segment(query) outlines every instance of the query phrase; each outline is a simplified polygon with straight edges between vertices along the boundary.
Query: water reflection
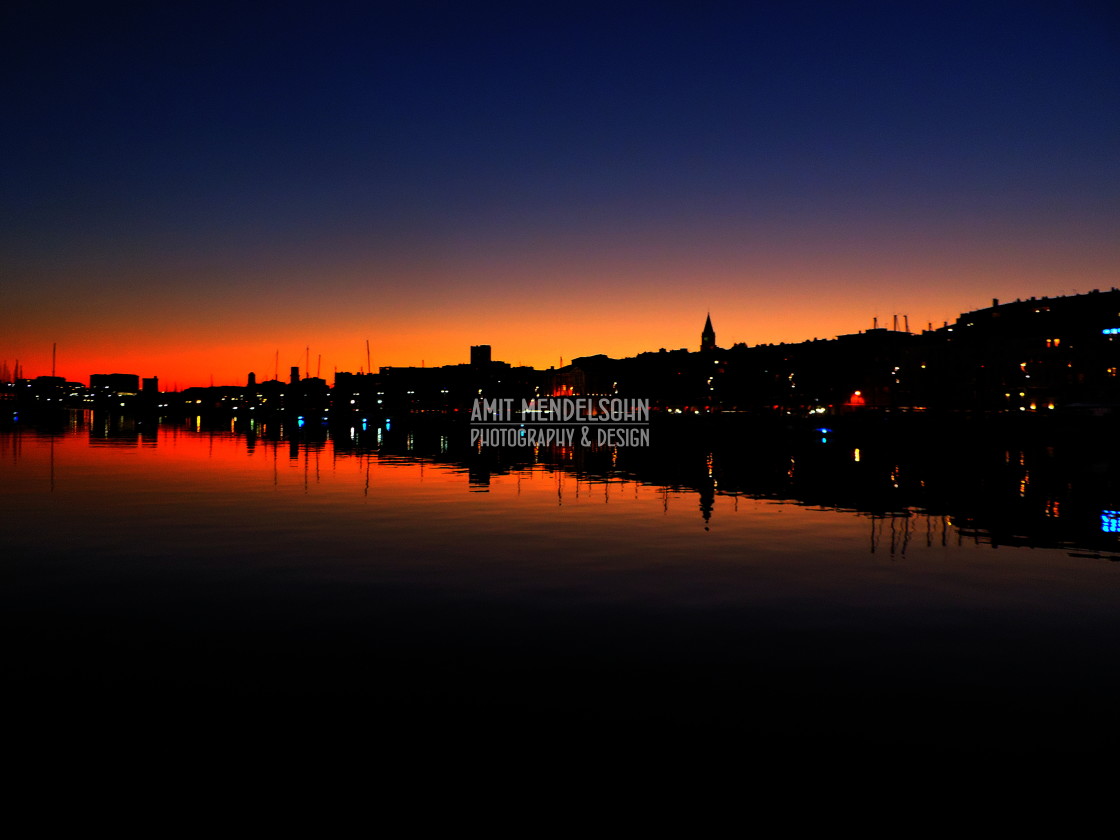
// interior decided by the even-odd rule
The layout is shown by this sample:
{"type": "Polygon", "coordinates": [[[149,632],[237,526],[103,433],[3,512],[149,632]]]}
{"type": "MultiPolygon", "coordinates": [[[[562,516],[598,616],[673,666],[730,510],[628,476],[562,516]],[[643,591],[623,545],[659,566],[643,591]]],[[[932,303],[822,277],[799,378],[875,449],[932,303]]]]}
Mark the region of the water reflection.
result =
{"type": "Polygon", "coordinates": [[[348,701],[359,709],[350,720],[407,722],[412,733],[438,719],[472,732],[504,727],[516,739],[542,723],[614,736],[620,724],[634,724],[640,739],[671,726],[691,738],[699,725],[722,749],[729,732],[785,750],[791,739],[808,749],[830,739],[863,749],[869,737],[967,749],[999,728],[1007,745],[1028,737],[1065,745],[1074,719],[1079,743],[1097,743],[1120,698],[1114,664],[1120,589],[1115,583],[1119,520],[1114,447],[1094,435],[1033,441],[974,426],[969,435],[835,428],[829,433],[744,428],[736,435],[663,434],[652,449],[471,449],[465,430],[436,425],[348,428],[335,435],[320,425],[161,426],[149,443],[143,428],[82,417],[52,428],[0,430],[6,585],[0,599],[25,714],[69,709],[74,697],[102,692],[95,714],[129,726],[138,706],[185,719],[229,696],[245,697],[249,718],[293,697],[272,734],[305,717],[307,697],[323,698],[320,719],[333,719],[348,701]],[[148,706],[121,697],[154,697],[148,706]]]}
{"type": "MultiPolygon", "coordinates": [[[[1120,506],[1115,445],[1104,435],[1070,436],[1057,439],[1019,440],[1010,448],[1002,431],[978,424],[948,435],[887,434],[881,429],[834,432],[825,440],[795,433],[751,435],[701,441],[683,437],[646,449],[578,449],[487,450],[450,446],[447,432],[434,429],[380,434],[375,442],[360,434],[334,443],[340,457],[373,457],[386,462],[426,461],[442,469],[466,471],[470,490],[487,491],[491,477],[536,470],[573,476],[576,490],[582,485],[634,483],[663,490],[664,503],[683,494],[693,494],[703,528],[718,527],[717,500],[760,499],[856,513],[869,519],[870,550],[902,555],[916,538],[928,545],[966,539],[992,546],[1054,547],[1079,550],[1116,560],[1116,521],[1107,514],[1120,506]]],[[[557,478],[557,504],[563,504],[563,481],[557,478]]]]}
{"type": "Polygon", "coordinates": [[[653,491],[664,509],[691,501],[699,527],[708,532],[739,511],[739,499],[759,500],[855,514],[867,519],[868,551],[903,557],[916,543],[927,547],[965,541],[992,546],[1051,547],[1115,561],[1120,555],[1120,494],[1115,443],[1102,433],[1027,440],[978,423],[942,435],[927,430],[831,429],[823,441],[815,431],[742,428],[738,434],[708,437],[662,430],[650,448],[539,447],[524,449],[471,448],[465,429],[442,424],[353,427],[333,436],[325,424],[286,425],[242,421],[210,427],[193,423],[176,428],[124,417],[75,412],[65,424],[30,430],[21,427],[0,434],[0,453],[17,463],[28,434],[51,441],[50,475],[55,484],[53,441],[83,431],[91,447],[156,447],[161,440],[185,436],[208,442],[208,458],[214,458],[214,440],[240,442],[244,458],[271,457],[273,484],[279,484],[279,451],[299,470],[304,491],[319,483],[323,461],[356,460],[363,478],[361,493],[369,494],[371,468],[398,465],[424,466],[464,478],[464,491],[489,494],[496,478],[516,480],[540,476],[554,482],[557,508],[570,499],[610,502],[612,493],[653,491]]]}

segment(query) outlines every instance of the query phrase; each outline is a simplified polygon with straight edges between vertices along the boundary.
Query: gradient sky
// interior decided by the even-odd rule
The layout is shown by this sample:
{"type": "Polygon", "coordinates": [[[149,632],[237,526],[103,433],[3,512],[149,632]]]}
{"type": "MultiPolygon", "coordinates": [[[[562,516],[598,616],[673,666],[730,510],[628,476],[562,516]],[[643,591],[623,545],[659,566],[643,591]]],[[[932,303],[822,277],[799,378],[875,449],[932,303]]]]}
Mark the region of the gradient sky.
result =
{"type": "Polygon", "coordinates": [[[709,309],[721,344],[796,341],[853,332],[907,313],[914,329],[1004,299],[1120,286],[1120,13],[1115,3],[511,3],[398,2],[341,4],[148,4],[7,4],[0,17],[4,105],[0,118],[0,360],[21,361],[27,376],[50,374],[52,343],[58,342],[58,374],[85,383],[90,373],[120,371],[160,377],[162,387],[243,383],[250,369],[263,379],[309,358],[324,376],[365,366],[369,338],[374,366],[465,362],[470,344],[490,343],[496,359],[544,367],[581,355],[696,346],[709,309]]]}

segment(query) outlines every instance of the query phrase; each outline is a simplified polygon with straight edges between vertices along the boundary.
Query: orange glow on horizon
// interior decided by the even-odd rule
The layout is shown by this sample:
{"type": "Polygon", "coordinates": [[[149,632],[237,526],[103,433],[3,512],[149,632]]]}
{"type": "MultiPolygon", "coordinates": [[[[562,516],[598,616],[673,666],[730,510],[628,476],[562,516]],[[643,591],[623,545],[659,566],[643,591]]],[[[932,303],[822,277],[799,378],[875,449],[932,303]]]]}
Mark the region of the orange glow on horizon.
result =
{"type": "MultiPolygon", "coordinates": [[[[710,310],[719,346],[791,343],[863,331],[878,317],[880,326],[891,326],[893,315],[907,315],[913,333],[954,321],[960,313],[989,306],[991,299],[1058,295],[1063,284],[1040,262],[1029,271],[1019,262],[996,271],[985,265],[974,267],[951,284],[941,282],[941,269],[899,270],[890,259],[880,266],[771,262],[749,272],[707,264],[686,272],[681,265],[623,264],[611,260],[600,266],[566,263],[537,266],[534,284],[519,280],[530,268],[515,260],[495,276],[476,265],[457,286],[418,270],[387,290],[362,288],[353,270],[341,273],[336,285],[305,296],[292,291],[296,280],[287,276],[271,298],[254,283],[231,286],[225,297],[214,291],[219,279],[209,279],[210,297],[222,299],[218,308],[188,298],[178,285],[171,291],[152,290],[145,307],[123,306],[115,296],[85,303],[16,296],[5,335],[0,338],[0,359],[12,367],[17,359],[27,377],[51,374],[51,343],[58,343],[57,375],[87,384],[90,374],[119,372],[159,378],[162,391],[209,385],[242,385],[252,371],[260,382],[277,376],[286,382],[292,365],[332,382],[335,371],[365,371],[367,338],[373,367],[466,364],[471,344],[491,344],[494,360],[544,369],[597,353],[619,358],[662,348],[698,350],[705,316],[710,310]]],[[[1109,288],[1107,258],[1079,283],[1085,288],[1109,288]]]]}

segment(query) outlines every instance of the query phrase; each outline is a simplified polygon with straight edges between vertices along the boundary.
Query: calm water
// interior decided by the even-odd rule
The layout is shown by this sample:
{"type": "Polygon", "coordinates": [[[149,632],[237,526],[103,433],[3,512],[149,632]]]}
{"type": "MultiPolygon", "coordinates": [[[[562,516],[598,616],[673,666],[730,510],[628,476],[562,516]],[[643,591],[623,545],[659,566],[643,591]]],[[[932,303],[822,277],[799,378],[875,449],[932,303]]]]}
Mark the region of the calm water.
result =
{"type": "Polygon", "coordinates": [[[31,717],[61,715],[77,730],[94,722],[136,735],[199,720],[227,730],[307,717],[381,742],[411,733],[500,738],[589,736],[734,739],[757,748],[796,752],[859,747],[985,751],[1090,750],[1116,743],[1112,712],[1119,697],[1120,585],[1112,462],[1043,444],[1014,449],[984,441],[967,453],[968,475],[942,453],[905,441],[791,437],[739,443],[732,451],[696,442],[650,453],[517,452],[504,459],[457,451],[459,429],[282,438],[185,428],[142,429],[122,423],[78,425],[49,434],[21,428],[0,432],[5,617],[10,693],[31,717]]]}

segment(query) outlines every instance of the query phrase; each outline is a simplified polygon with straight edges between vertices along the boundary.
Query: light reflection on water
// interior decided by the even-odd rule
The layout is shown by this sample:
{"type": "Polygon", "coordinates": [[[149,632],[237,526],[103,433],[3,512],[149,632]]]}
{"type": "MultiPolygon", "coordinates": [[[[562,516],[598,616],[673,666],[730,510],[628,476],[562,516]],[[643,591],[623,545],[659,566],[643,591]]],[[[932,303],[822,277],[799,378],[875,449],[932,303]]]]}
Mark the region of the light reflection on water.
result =
{"type": "Polygon", "coordinates": [[[993,552],[990,543],[962,534],[949,517],[911,509],[873,514],[735,494],[702,495],[688,488],[582,474],[538,463],[487,476],[483,487],[468,467],[386,452],[338,452],[331,441],[246,441],[245,437],[164,428],[152,436],[110,441],[76,433],[59,437],[9,436],[3,439],[6,509],[13,516],[7,539],[17,558],[80,552],[88,565],[157,561],[189,573],[191,565],[297,569],[322,577],[432,576],[436,586],[471,588],[491,594],[621,601],[632,598],[672,605],[772,601],[877,604],[886,610],[921,601],[927,605],[974,600],[996,608],[1008,598],[1034,597],[1037,610],[1051,610],[1057,593],[1088,606],[1113,604],[1115,565],[1045,549],[993,552]]]}
{"type": "MultiPolygon", "coordinates": [[[[709,453],[699,463],[701,487],[638,480],[634,471],[607,475],[540,462],[502,465],[498,471],[392,451],[341,447],[328,440],[267,440],[167,428],[113,440],[78,429],[52,436],[24,432],[0,434],[7,607],[19,639],[50,631],[74,648],[70,668],[81,672],[88,655],[77,637],[112,618],[126,635],[147,632],[155,621],[184,651],[206,645],[211,621],[226,645],[280,648],[309,631],[318,645],[354,645],[363,658],[392,661],[401,647],[414,659],[476,657],[485,670],[508,657],[557,663],[605,658],[612,672],[654,668],[663,678],[706,661],[742,674],[794,667],[809,694],[851,695],[846,679],[876,693],[904,684],[928,692],[927,679],[1005,693],[986,671],[996,659],[1019,687],[1051,686],[1059,664],[1066,685],[1107,698],[1115,687],[1104,671],[1117,637],[1120,567],[1099,550],[1078,556],[1067,548],[999,547],[957,526],[949,515],[912,506],[867,512],[714,488],[721,462],[709,453]],[[266,617],[246,631],[246,614],[266,617]]],[[[328,672],[347,692],[363,692],[369,684],[328,672]]],[[[212,664],[177,665],[204,684],[212,664]]],[[[277,678],[271,671],[243,679],[243,690],[277,678]]],[[[35,675],[37,655],[31,646],[21,667],[35,675]]],[[[735,476],[723,474],[719,488],[736,487],[735,476]]],[[[58,647],[45,643],[41,656],[59,657],[58,647]]],[[[727,697],[750,692],[736,682],[727,697]]],[[[792,457],[790,471],[810,468],[792,457]]]]}

